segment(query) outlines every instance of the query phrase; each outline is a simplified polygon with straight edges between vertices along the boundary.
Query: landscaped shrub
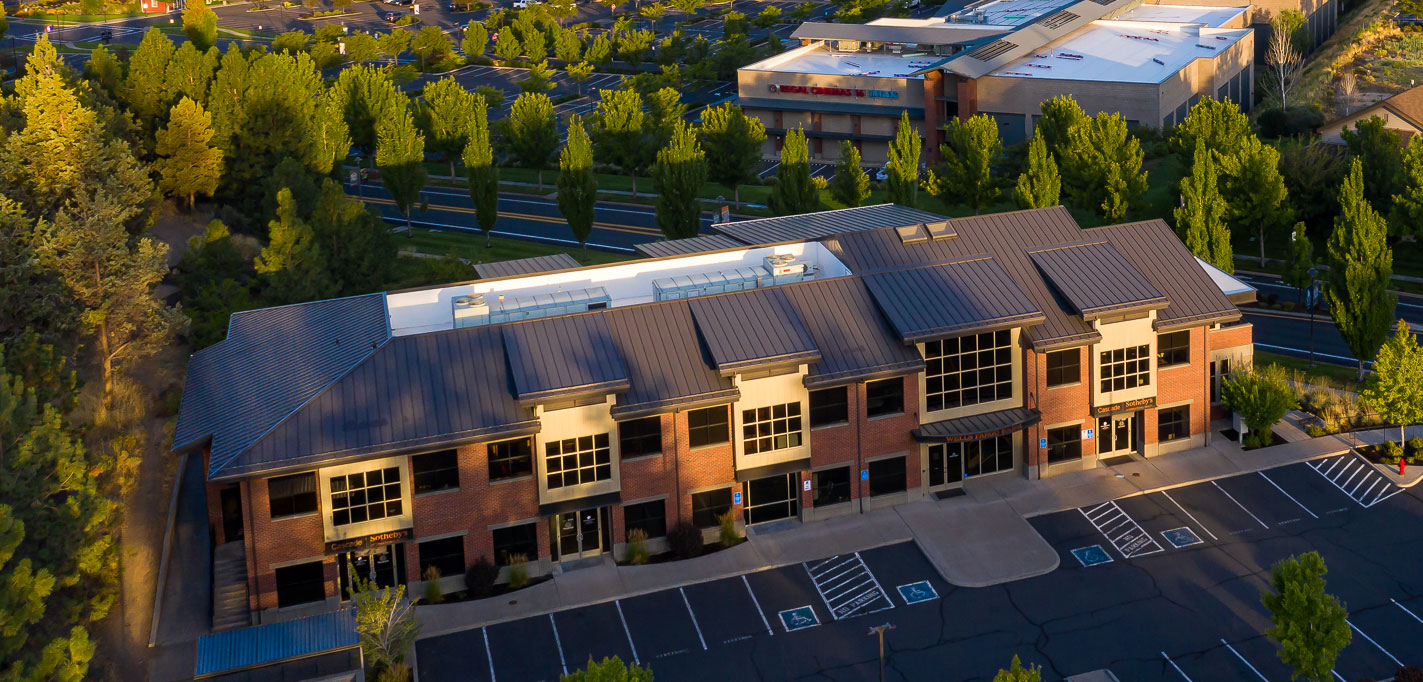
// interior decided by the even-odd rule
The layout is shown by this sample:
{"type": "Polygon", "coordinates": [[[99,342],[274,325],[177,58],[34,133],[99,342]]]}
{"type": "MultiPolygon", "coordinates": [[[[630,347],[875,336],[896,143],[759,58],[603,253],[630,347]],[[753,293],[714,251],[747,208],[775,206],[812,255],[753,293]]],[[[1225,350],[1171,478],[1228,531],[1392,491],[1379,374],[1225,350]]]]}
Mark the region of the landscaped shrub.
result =
{"type": "Polygon", "coordinates": [[[487,557],[481,556],[467,568],[465,575],[466,588],[470,591],[471,595],[477,598],[489,596],[492,592],[494,584],[498,577],[499,570],[487,557]]]}
{"type": "Polygon", "coordinates": [[[1312,438],[1315,438],[1327,435],[1329,434],[1323,427],[1316,425],[1311,425],[1306,430],[1307,434],[1312,438]]]}
{"type": "Polygon", "coordinates": [[[441,574],[438,568],[434,566],[429,566],[423,575],[424,585],[424,597],[422,601],[431,604],[436,604],[443,601],[443,595],[438,581],[441,579],[441,574]]]}
{"type": "Polygon", "coordinates": [[[510,569],[509,567],[508,582],[509,586],[513,589],[519,589],[527,585],[529,581],[528,568],[527,569],[528,558],[525,554],[509,554],[510,569]]]}
{"type": "Polygon", "coordinates": [[[728,510],[727,512],[717,517],[720,525],[720,540],[722,544],[728,547],[738,544],[742,539],[736,528],[736,519],[734,511],[728,510]]]}
{"type": "Polygon", "coordinates": [[[667,538],[672,551],[679,559],[685,559],[697,556],[703,551],[703,540],[701,530],[690,523],[682,522],[669,531],[667,538]]]}
{"type": "Polygon", "coordinates": [[[1396,465],[1403,459],[1404,454],[1403,447],[1394,441],[1385,441],[1382,445],[1383,453],[1382,458],[1387,464],[1396,465]]]}
{"type": "Polygon", "coordinates": [[[647,563],[648,558],[648,551],[646,547],[647,533],[641,529],[634,529],[627,532],[627,562],[636,565],[647,563]]]}
{"type": "Polygon", "coordinates": [[[1423,437],[1415,437],[1407,440],[1407,449],[1410,457],[1423,456],[1423,437]]]}

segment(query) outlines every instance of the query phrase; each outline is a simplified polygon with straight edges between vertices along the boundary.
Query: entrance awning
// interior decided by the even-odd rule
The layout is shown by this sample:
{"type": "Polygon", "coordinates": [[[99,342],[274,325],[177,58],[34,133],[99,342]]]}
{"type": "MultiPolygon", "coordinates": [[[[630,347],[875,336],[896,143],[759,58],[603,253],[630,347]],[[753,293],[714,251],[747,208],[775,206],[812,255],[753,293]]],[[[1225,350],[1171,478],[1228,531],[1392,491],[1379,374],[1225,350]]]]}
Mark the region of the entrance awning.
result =
{"type": "Polygon", "coordinates": [[[810,457],[804,458],[765,466],[745,469],[740,469],[735,472],[735,481],[742,482],[811,469],[811,462],[810,457]]]}
{"type": "Polygon", "coordinates": [[[912,431],[912,435],[916,441],[923,443],[963,442],[984,439],[1017,431],[1037,423],[1041,418],[1041,414],[1038,410],[1025,408],[1013,408],[1004,410],[926,424],[912,431]]]}
{"type": "Polygon", "coordinates": [[[226,673],[277,665],[285,661],[308,658],[329,652],[359,647],[360,642],[355,625],[355,608],[341,610],[280,622],[204,635],[198,639],[194,677],[200,679],[226,673]]]}
{"type": "Polygon", "coordinates": [[[565,513],[617,504],[621,502],[620,492],[616,491],[584,497],[539,505],[539,517],[547,517],[565,513]]]}

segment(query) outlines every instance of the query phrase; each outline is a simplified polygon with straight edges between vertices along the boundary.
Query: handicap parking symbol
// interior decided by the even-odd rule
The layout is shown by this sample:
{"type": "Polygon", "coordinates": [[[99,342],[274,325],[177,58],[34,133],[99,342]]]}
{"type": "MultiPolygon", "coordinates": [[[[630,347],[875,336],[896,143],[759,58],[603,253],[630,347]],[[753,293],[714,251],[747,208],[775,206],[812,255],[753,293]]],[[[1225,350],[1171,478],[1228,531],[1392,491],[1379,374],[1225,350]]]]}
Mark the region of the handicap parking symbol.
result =
{"type": "Polygon", "coordinates": [[[820,625],[812,607],[808,605],[779,612],[779,617],[787,633],[820,625]]]}
{"type": "Polygon", "coordinates": [[[1174,529],[1162,531],[1163,537],[1175,547],[1180,548],[1203,543],[1203,541],[1188,526],[1174,529]]]}
{"type": "Polygon", "coordinates": [[[1089,567],[1113,561],[1110,555],[1099,545],[1092,545],[1090,546],[1071,550],[1071,553],[1081,562],[1084,567],[1089,567]]]}
{"type": "Polygon", "coordinates": [[[897,589],[908,606],[910,605],[939,598],[936,592],[928,581],[920,581],[913,583],[899,586],[897,589]]]}

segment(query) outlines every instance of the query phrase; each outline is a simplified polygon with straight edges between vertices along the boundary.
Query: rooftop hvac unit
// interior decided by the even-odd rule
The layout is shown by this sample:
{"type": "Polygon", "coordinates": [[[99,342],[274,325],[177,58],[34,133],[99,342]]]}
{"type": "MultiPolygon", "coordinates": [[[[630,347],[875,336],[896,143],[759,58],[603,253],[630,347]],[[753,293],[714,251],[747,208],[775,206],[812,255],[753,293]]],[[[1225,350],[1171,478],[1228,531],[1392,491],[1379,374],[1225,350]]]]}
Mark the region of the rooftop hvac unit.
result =
{"type": "Polygon", "coordinates": [[[981,9],[976,9],[973,13],[973,23],[986,24],[987,22],[987,15],[985,11],[981,9]]]}
{"type": "Polygon", "coordinates": [[[541,318],[607,308],[612,300],[601,286],[593,288],[565,291],[508,299],[501,295],[491,304],[488,300],[492,293],[474,295],[456,298],[453,303],[454,327],[461,328],[541,318]]]}
{"type": "Polygon", "coordinates": [[[779,254],[770,256],[764,257],[764,266],[770,276],[771,280],[768,284],[783,284],[803,280],[808,271],[805,263],[796,263],[794,254],[779,254]]]}
{"type": "Polygon", "coordinates": [[[453,301],[453,320],[455,328],[460,328],[485,325],[489,323],[489,307],[485,302],[484,294],[476,294],[471,296],[456,297],[453,301]]]}
{"type": "Polygon", "coordinates": [[[653,280],[654,299],[658,301],[681,299],[757,288],[761,279],[770,276],[765,268],[757,267],[745,267],[715,272],[683,275],[653,280]]]}

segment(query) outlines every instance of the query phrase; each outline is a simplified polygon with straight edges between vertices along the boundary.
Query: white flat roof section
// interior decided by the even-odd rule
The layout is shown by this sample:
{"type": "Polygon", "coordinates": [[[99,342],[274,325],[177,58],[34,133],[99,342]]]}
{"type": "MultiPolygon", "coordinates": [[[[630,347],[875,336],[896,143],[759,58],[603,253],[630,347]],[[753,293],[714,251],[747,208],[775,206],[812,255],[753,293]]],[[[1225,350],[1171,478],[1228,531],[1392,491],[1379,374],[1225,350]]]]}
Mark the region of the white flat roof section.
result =
{"type": "Polygon", "coordinates": [[[888,78],[909,78],[922,81],[923,75],[913,75],[918,71],[945,59],[928,53],[907,53],[900,55],[877,53],[832,52],[827,45],[816,44],[803,47],[788,53],[747,66],[743,70],[830,75],[837,76],[862,76],[888,78]]]}
{"type": "Polygon", "coordinates": [[[975,24],[1014,27],[1028,23],[1042,16],[1075,4],[1075,0],[990,0],[986,2],[973,4],[949,15],[949,20],[955,23],[975,24]]]}
{"type": "Polygon", "coordinates": [[[1250,10],[1249,6],[1233,7],[1215,7],[1184,5],[1140,5],[1117,17],[1117,21],[1128,21],[1170,23],[1200,23],[1212,28],[1222,28],[1250,10]]]}
{"type": "Polygon", "coordinates": [[[1212,58],[1242,39],[1251,29],[1224,29],[1202,28],[1197,25],[1127,21],[1096,21],[1086,28],[992,72],[990,76],[1055,80],[1098,81],[1159,84],[1198,58],[1212,58]]]}

